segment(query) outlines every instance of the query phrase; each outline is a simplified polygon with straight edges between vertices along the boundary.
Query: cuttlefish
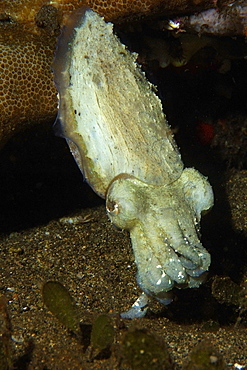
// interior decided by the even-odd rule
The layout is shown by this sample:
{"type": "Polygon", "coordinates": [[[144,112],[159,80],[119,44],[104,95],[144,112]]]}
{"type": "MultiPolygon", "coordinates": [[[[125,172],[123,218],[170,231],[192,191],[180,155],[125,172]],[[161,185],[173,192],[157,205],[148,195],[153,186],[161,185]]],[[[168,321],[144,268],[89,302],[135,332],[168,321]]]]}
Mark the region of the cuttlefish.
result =
{"type": "Polygon", "coordinates": [[[184,168],[179,151],[163,112],[161,103],[155,92],[155,88],[147,79],[136,62],[137,54],[129,52],[113,32],[113,25],[88,8],[83,8],[78,10],[69,17],[59,39],[53,67],[59,100],[59,110],[55,127],[66,139],[73,155],[86,180],[98,195],[106,199],[106,211],[109,218],[119,229],[129,230],[137,269],[137,281],[143,293],[128,311],[121,316],[130,318],[144,316],[149,297],[153,297],[165,305],[172,301],[171,292],[173,288],[198,287],[204,279],[205,272],[210,268],[210,255],[200,242],[200,225],[201,213],[210,209],[213,204],[213,191],[206,177],[193,168],[184,168]]]}

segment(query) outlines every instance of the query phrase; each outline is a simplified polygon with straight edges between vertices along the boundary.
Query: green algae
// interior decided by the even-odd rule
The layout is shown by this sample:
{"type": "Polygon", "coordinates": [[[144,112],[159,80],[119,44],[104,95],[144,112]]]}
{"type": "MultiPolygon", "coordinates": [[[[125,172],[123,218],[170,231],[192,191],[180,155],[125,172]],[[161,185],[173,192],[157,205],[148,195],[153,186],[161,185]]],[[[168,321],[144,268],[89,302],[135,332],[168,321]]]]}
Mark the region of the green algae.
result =
{"type": "Polygon", "coordinates": [[[218,352],[214,346],[208,341],[203,341],[194,348],[191,352],[189,356],[189,358],[185,365],[183,366],[183,370],[202,370],[213,369],[222,370],[226,369],[226,365],[224,362],[223,358],[218,352]]]}
{"type": "Polygon", "coordinates": [[[95,320],[92,327],[91,338],[91,344],[94,355],[94,356],[99,355],[102,351],[106,351],[109,350],[114,341],[115,332],[113,324],[111,317],[106,314],[100,314],[95,320]]]}
{"type": "Polygon", "coordinates": [[[123,352],[124,358],[133,370],[152,370],[165,369],[163,370],[173,369],[173,367],[170,356],[165,344],[161,339],[149,333],[143,329],[135,329],[129,331],[125,336],[122,344],[123,348],[123,352]]]}
{"type": "Polygon", "coordinates": [[[79,328],[79,324],[78,313],[74,301],[69,292],[61,283],[54,281],[47,281],[43,286],[42,292],[43,298],[43,302],[56,318],[65,326],[69,329],[76,332],[79,328]]]}

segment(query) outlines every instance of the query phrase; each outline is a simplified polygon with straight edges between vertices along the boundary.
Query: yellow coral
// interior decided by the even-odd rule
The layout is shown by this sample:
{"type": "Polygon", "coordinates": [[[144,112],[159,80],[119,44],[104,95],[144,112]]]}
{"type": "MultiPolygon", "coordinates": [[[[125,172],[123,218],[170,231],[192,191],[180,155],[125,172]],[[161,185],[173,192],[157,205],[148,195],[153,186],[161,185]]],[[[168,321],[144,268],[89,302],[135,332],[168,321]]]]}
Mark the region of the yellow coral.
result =
{"type": "Polygon", "coordinates": [[[0,97],[0,136],[1,146],[5,143],[10,135],[18,129],[21,129],[31,123],[45,121],[54,118],[56,113],[56,91],[53,82],[52,72],[50,66],[54,53],[54,40],[49,43],[43,38],[34,34],[28,34],[24,32],[22,27],[18,26],[6,30],[1,34],[0,51],[0,82],[1,86],[0,97]]]}

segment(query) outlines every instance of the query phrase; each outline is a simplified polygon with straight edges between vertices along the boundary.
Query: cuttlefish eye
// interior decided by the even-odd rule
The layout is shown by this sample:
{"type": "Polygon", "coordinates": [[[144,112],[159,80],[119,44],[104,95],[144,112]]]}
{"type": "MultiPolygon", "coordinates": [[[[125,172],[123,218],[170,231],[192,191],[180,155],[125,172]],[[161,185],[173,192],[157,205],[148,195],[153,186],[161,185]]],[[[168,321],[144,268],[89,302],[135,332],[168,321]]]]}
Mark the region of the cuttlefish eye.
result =
{"type": "Polygon", "coordinates": [[[114,216],[118,215],[120,210],[119,209],[119,205],[116,201],[108,200],[106,203],[106,208],[108,215],[113,216],[114,216]]]}
{"type": "Polygon", "coordinates": [[[138,202],[138,194],[139,190],[135,183],[133,179],[125,176],[121,176],[112,182],[108,190],[106,200],[106,207],[107,213],[112,222],[119,228],[124,229],[130,230],[134,226],[139,214],[140,210],[140,202],[138,202]]]}

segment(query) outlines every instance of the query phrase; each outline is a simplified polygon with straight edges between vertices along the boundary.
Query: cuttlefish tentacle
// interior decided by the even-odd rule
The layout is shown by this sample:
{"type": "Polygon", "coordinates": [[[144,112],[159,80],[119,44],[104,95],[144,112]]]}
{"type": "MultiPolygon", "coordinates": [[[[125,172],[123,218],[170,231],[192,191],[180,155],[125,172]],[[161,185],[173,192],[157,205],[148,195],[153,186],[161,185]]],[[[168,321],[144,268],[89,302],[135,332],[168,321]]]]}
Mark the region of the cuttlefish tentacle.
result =
{"type": "Polygon", "coordinates": [[[111,221],[118,227],[129,231],[138,271],[137,281],[144,293],[123,317],[139,317],[145,314],[149,295],[166,304],[171,301],[170,291],[175,287],[198,287],[210,265],[210,256],[200,241],[199,224],[202,212],[211,208],[213,204],[213,192],[206,178],[194,169],[184,167],[170,128],[163,113],[161,103],[154,91],[154,87],[147,81],[144,74],[136,65],[136,54],[131,54],[112,32],[112,25],[92,11],[86,8],[78,11],[69,18],[58,44],[56,57],[53,65],[56,83],[59,94],[59,110],[57,123],[86,179],[94,190],[106,200],[106,210],[111,221]]]}
{"type": "MultiPolygon", "coordinates": [[[[113,182],[108,190],[106,204],[108,215],[114,224],[123,229],[129,230],[138,270],[138,282],[143,291],[158,298],[162,293],[170,290],[173,286],[182,287],[197,287],[203,279],[202,274],[209,269],[210,261],[210,255],[199,241],[196,219],[196,213],[189,203],[185,201],[183,188],[180,183],[183,179],[183,174],[179,181],[161,186],[148,185],[132,177],[119,177],[113,182]]],[[[191,174],[195,173],[197,182],[197,191],[200,186],[205,197],[212,197],[211,189],[206,179],[195,170],[187,168],[191,174]]]]}

